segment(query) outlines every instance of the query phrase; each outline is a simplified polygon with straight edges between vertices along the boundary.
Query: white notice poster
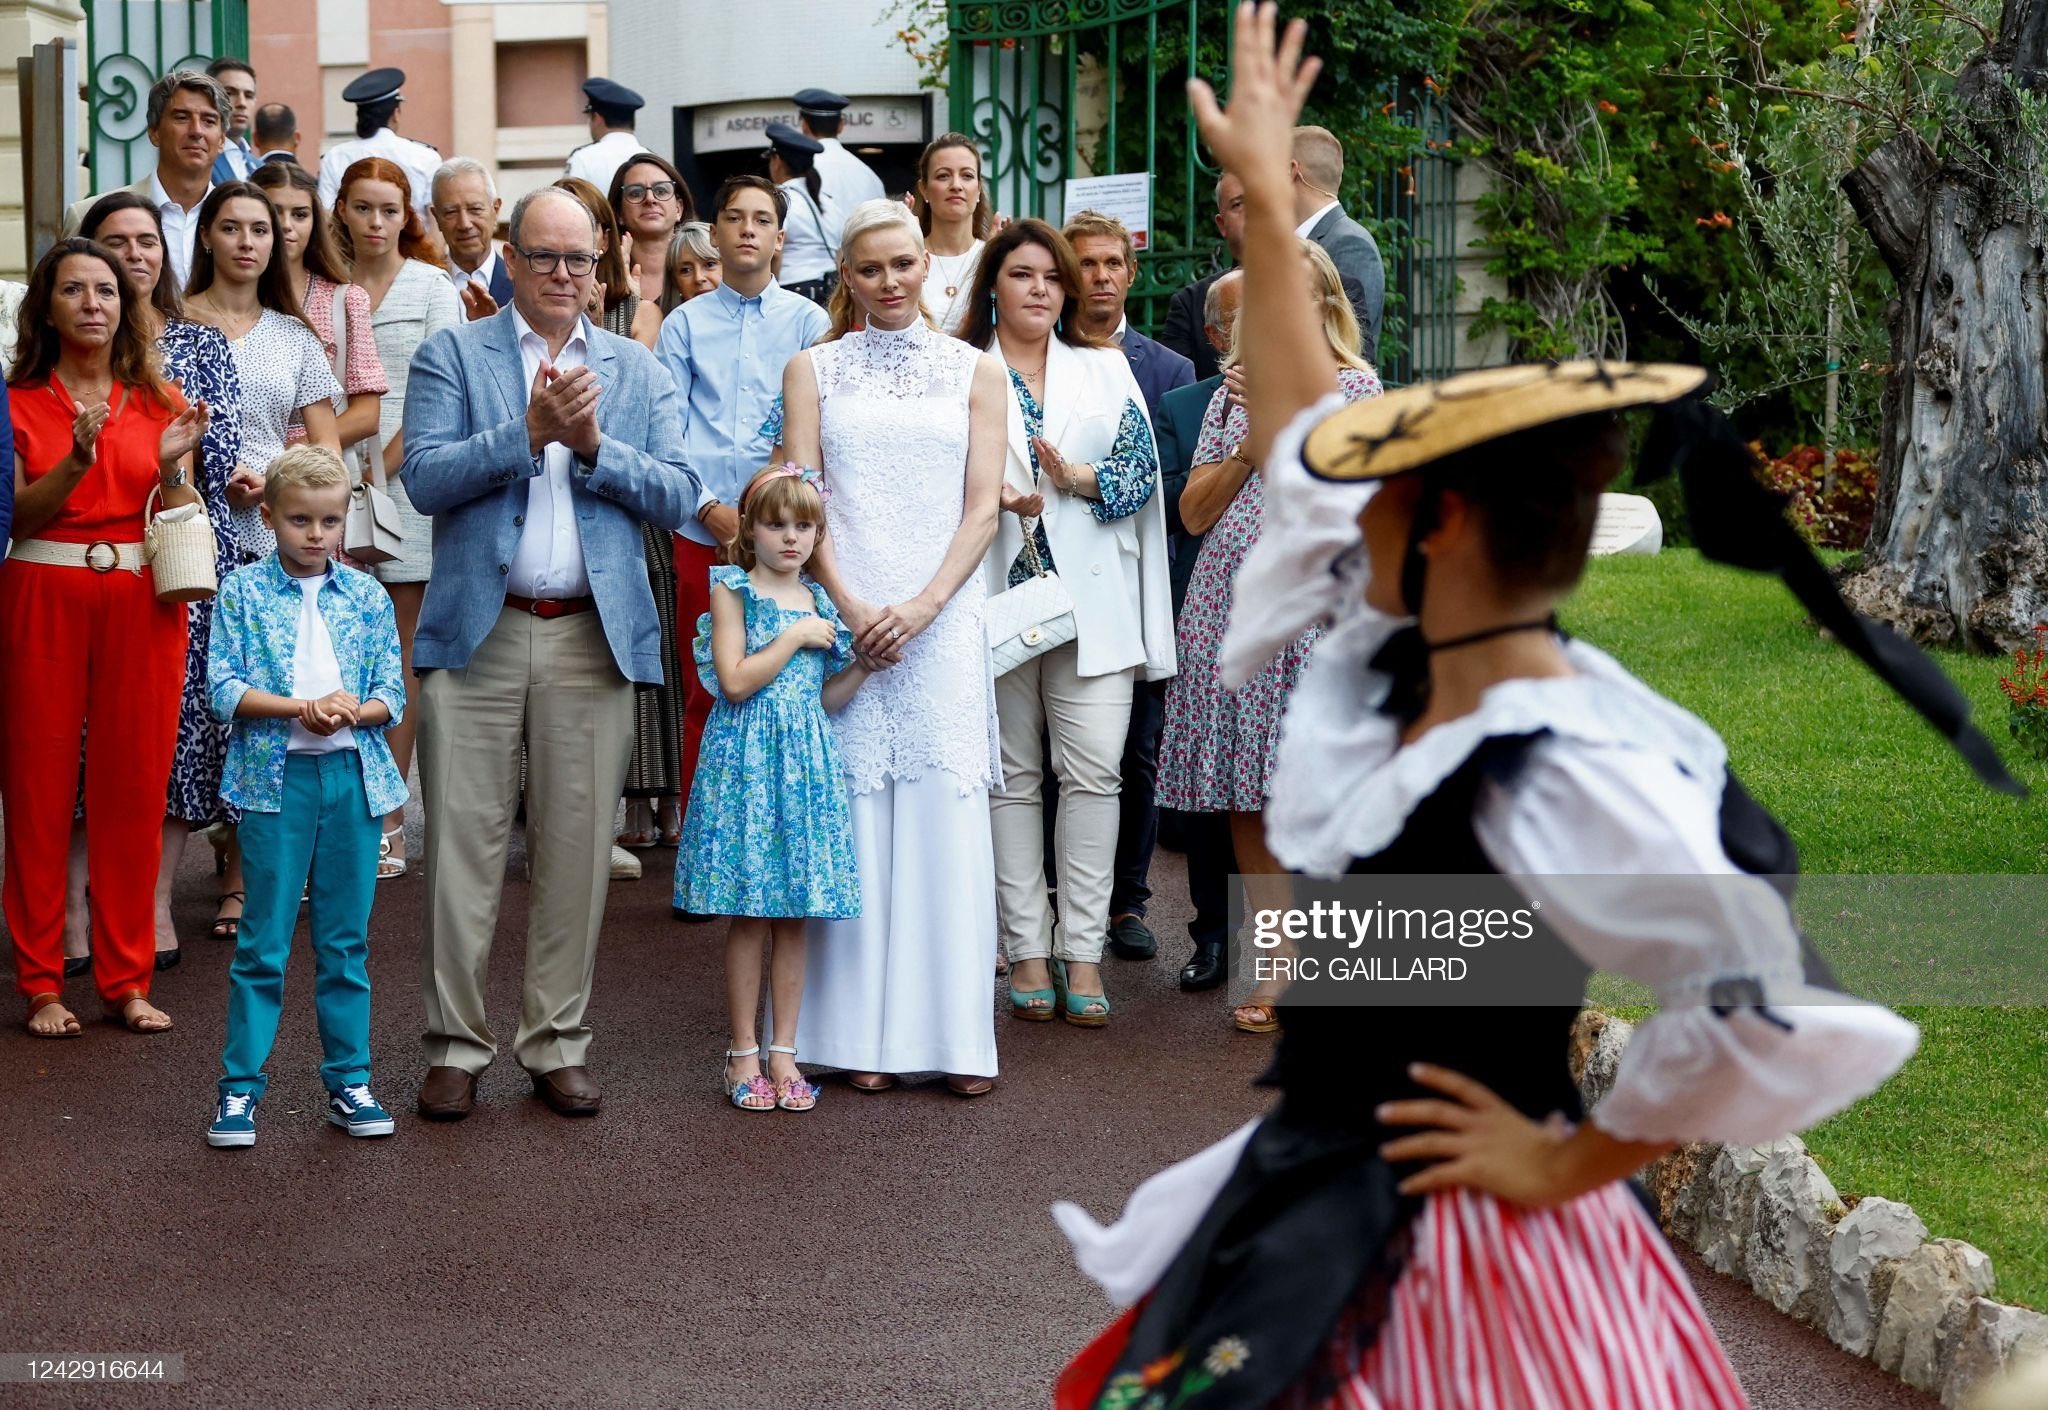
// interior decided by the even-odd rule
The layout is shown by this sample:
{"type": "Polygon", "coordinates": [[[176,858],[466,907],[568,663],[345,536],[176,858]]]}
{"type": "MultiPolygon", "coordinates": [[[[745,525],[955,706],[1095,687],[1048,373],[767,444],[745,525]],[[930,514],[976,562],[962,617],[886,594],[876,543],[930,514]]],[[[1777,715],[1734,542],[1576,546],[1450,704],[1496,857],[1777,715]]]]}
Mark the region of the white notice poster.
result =
{"type": "Polygon", "coordinates": [[[1148,172],[1069,179],[1064,184],[1064,219],[1070,220],[1081,211],[1090,210],[1119,219],[1129,232],[1136,250],[1143,251],[1149,248],[1149,223],[1152,174],[1148,172]]]}

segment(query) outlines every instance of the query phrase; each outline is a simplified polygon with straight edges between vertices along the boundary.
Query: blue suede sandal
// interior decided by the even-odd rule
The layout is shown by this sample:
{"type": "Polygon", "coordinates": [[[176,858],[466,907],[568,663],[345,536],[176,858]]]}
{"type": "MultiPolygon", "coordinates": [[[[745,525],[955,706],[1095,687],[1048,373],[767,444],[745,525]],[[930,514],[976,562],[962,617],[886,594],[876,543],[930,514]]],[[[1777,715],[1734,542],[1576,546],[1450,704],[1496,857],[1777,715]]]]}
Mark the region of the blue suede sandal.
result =
{"type": "Polygon", "coordinates": [[[1061,1010],[1060,1016],[1073,1025],[1087,1027],[1105,1027],[1110,1022],[1111,1004],[1107,995],[1080,995],[1068,989],[1064,962],[1055,958],[1050,965],[1061,1010]]]}

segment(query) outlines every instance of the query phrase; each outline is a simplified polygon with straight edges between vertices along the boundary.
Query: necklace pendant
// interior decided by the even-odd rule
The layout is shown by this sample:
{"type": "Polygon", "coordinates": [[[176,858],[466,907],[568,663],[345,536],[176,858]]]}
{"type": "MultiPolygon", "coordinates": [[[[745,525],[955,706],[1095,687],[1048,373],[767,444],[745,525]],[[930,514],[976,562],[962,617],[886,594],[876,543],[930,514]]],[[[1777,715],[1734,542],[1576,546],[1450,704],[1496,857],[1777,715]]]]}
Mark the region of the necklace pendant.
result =
{"type": "Polygon", "coordinates": [[[949,298],[956,297],[959,291],[957,285],[948,285],[945,291],[949,298]]]}

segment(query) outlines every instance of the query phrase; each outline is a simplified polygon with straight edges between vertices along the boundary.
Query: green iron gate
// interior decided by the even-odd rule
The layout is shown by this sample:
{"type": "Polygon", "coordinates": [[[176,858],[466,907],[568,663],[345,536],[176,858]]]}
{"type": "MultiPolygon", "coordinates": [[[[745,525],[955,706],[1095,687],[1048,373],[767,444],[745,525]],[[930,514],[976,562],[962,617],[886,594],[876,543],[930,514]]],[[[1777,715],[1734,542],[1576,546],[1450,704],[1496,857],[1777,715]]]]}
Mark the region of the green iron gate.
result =
{"type": "MultiPolygon", "coordinates": [[[[1215,169],[1200,146],[1183,86],[1190,76],[1227,76],[1232,33],[1230,0],[953,0],[949,6],[951,126],[980,142],[994,206],[1007,214],[1061,218],[1066,178],[1151,171],[1151,247],[1141,252],[1131,310],[1134,323],[1156,329],[1176,288],[1227,263],[1228,255],[1212,224],[1215,169]]],[[[1388,292],[1380,371],[1390,384],[1447,374],[1455,353],[1455,168],[1432,151],[1403,168],[1357,185],[1369,194],[1367,216],[1388,260],[1388,292]]],[[[1448,136],[1448,123],[1432,94],[1405,87],[1391,96],[1400,112],[1433,138],[1448,136]]]]}
{"type": "Polygon", "coordinates": [[[93,191],[107,191],[131,182],[155,166],[155,153],[146,136],[146,99],[150,87],[160,75],[180,67],[203,69],[215,56],[248,54],[248,0],[83,0],[88,29],[87,90],[91,116],[87,156],[93,191]]]}

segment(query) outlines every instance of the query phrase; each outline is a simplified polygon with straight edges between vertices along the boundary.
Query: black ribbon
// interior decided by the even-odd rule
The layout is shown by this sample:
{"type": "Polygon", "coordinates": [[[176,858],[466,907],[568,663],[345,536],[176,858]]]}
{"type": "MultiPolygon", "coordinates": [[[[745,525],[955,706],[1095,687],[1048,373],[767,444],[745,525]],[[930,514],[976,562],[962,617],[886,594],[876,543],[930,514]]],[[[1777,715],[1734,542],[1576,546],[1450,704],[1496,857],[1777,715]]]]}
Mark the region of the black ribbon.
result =
{"type": "Polygon", "coordinates": [[[1889,628],[1857,614],[1842,598],[1829,572],[1784,515],[1785,498],[1765,485],[1757,475],[1754,455],[1727,418],[1697,395],[1658,409],[1639,460],[1638,482],[1650,483],[1676,472],[1683,492],[1696,545],[1710,561],[1778,576],[1807,611],[1940,734],[1989,788],[2023,797],[2029,790],[2009,773],[1992,744],[1970,721],[1969,701],[1928,655],[1889,628]]]}

